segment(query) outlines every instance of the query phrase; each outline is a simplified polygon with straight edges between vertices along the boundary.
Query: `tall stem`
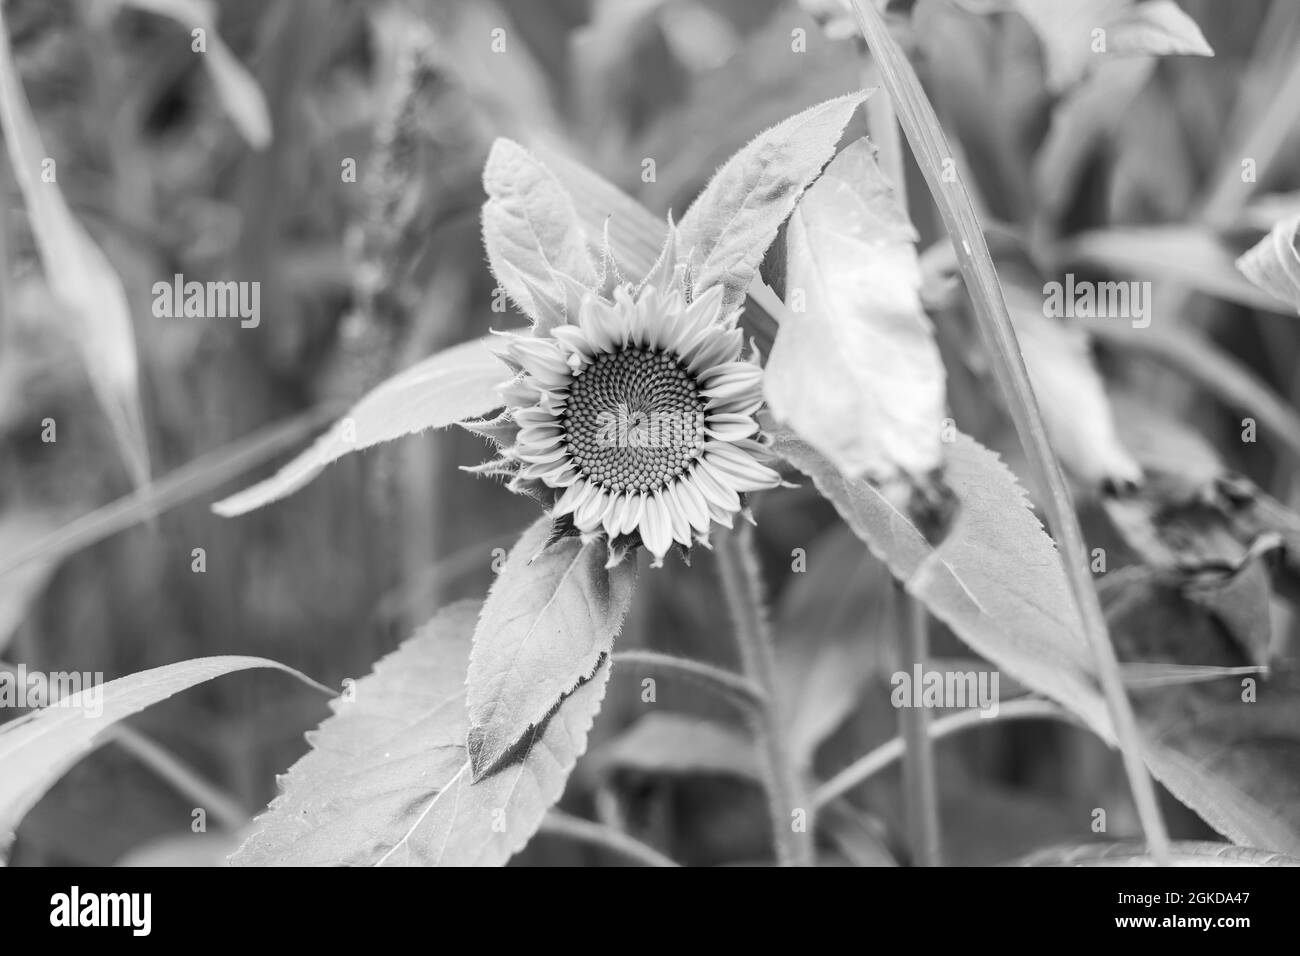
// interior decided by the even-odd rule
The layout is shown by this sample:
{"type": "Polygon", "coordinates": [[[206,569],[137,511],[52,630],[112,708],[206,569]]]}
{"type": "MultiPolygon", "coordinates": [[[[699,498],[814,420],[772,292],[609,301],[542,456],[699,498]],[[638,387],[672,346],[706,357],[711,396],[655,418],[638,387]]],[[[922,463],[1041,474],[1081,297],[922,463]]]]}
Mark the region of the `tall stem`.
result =
{"type": "Polygon", "coordinates": [[[723,535],[716,549],[719,572],[728,609],[733,624],[744,674],[766,694],[763,706],[751,708],[751,722],[755,739],[760,751],[777,859],[782,866],[809,866],[813,864],[813,809],[800,775],[794,767],[782,733],[781,704],[775,687],[775,658],[771,632],[763,601],[761,581],[750,528],[743,524],[733,532],[723,535]]]}
{"type": "Polygon", "coordinates": [[[872,1],[850,0],[861,30],[880,69],[883,82],[951,238],[985,346],[1021,442],[1040,487],[1046,492],[1042,504],[1063,560],[1064,569],[1102,687],[1145,838],[1157,864],[1169,863],[1169,840],[1151,777],[1143,761],[1142,746],[1132,708],[1123,687],[1118,661],[1089,569],[1088,554],[1070,493],[1051,447],[983,233],[960,174],[951,184],[942,175],[953,155],[936,115],[908,59],[891,35],[872,1]]]}
{"type": "MultiPolygon", "coordinates": [[[[904,707],[899,709],[900,732],[904,743],[903,772],[904,811],[913,866],[941,866],[942,856],[934,749],[930,734],[931,716],[927,707],[904,707]]],[[[929,657],[926,611],[923,603],[900,589],[903,622],[897,634],[901,666],[910,672],[915,663],[924,667],[929,657]]]]}

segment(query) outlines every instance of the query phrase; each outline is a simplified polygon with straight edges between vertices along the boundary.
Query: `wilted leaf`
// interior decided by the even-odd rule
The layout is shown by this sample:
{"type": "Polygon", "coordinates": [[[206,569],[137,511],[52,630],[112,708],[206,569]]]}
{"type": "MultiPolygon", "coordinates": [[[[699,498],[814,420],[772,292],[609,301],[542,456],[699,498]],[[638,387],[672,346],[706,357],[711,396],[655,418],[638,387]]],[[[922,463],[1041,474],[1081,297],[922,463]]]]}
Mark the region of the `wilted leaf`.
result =
{"type": "MultiPolygon", "coordinates": [[[[1125,843],[1097,843],[1054,847],[1034,853],[1017,861],[1013,865],[1036,867],[1081,866],[1158,866],[1143,843],[1125,843]]],[[[1300,860],[1276,852],[1220,843],[1177,841],[1170,846],[1170,865],[1187,867],[1280,866],[1287,867],[1300,866],[1300,860]]]]}
{"type": "Polygon", "coordinates": [[[494,276],[519,307],[536,321],[545,309],[533,299],[535,295],[551,295],[550,307],[564,313],[565,299],[551,274],[558,269],[588,286],[595,282],[595,268],[587,248],[587,242],[570,197],[553,175],[529,152],[510,139],[498,138],[493,144],[484,169],[483,180],[488,199],[483,208],[483,240],[494,276]]]}
{"type": "Polygon", "coordinates": [[[1269,311],[1284,312],[1288,310],[1274,296],[1258,289],[1236,271],[1232,252],[1225,244],[1202,227],[1176,225],[1170,226],[1118,228],[1082,233],[1064,244],[1057,253],[1062,262],[1094,265],[1143,280],[1168,280],[1218,298],[1269,311]]]}
{"type": "Polygon", "coordinates": [[[628,559],[614,569],[606,569],[607,547],[603,541],[582,542],[578,537],[565,537],[543,549],[551,530],[552,518],[544,515],[526,531],[509,555],[484,604],[475,635],[467,682],[470,725],[468,745],[476,780],[488,772],[583,679],[591,675],[600,660],[610,652],[630,603],[635,577],[635,563],[628,559]]]}
{"type": "Polygon", "coordinates": [[[1043,43],[1049,86],[1058,93],[1079,80],[1088,69],[1093,58],[1100,55],[1167,55],[1176,54],[1214,56],[1195,22],[1172,0],[1155,0],[1134,4],[1129,0],[1016,0],[1015,7],[1028,21],[1043,43]]]}
{"type": "Polygon", "coordinates": [[[684,775],[721,775],[756,781],[763,779],[753,743],[743,732],[713,721],[678,713],[656,712],[644,716],[624,732],[591,754],[589,758],[596,774],[607,774],[622,771],[679,776],[684,775]]]}
{"type": "Polygon", "coordinates": [[[1300,312],[1300,248],[1297,244],[1297,232],[1300,228],[1300,215],[1278,223],[1262,240],[1236,260],[1236,266],[1249,280],[1272,296],[1300,312]]]}
{"type": "Polygon", "coordinates": [[[1084,331],[1044,314],[1044,298],[1009,282],[1003,287],[1025,364],[1053,447],[1065,468],[1091,492],[1104,486],[1127,487],[1140,481],[1142,471],[1118,439],[1107,393],[1092,358],[1089,341],[1084,331]]]}
{"type": "Polygon", "coordinates": [[[206,0],[123,0],[129,5],[173,19],[188,30],[201,29],[205,32],[206,52],[201,55],[223,107],[247,142],[255,149],[263,149],[270,143],[272,134],[269,110],[260,87],[252,76],[233,54],[217,32],[215,12],[211,3],[206,0]]]}
{"type": "Polygon", "coordinates": [[[964,435],[947,447],[946,476],[961,505],[960,519],[937,553],[911,522],[868,481],[847,479],[810,447],[786,434],[777,437],[775,450],[809,476],[853,530],[927,608],[969,646],[1023,684],[1061,703],[1104,739],[1113,740],[1106,709],[1093,679],[1091,662],[1078,616],[1069,593],[1059,553],[1027,505],[1024,490],[997,456],[964,435]]]}
{"type": "Polygon", "coordinates": [[[786,302],[791,311],[781,325],[764,372],[764,393],[774,414],[851,478],[865,475],[880,484],[904,478],[918,481],[941,463],[940,424],[945,411],[944,369],[919,297],[921,277],[915,245],[916,233],[874,158],[871,145],[863,138],[842,151],[800,201],[787,226],[786,302]]]}
{"type": "Polygon", "coordinates": [[[286,865],[501,865],[525,845],[561,794],[570,771],[585,748],[587,733],[603,696],[610,668],[608,659],[555,710],[515,763],[474,784],[464,743],[469,728],[464,683],[477,607],[476,602],[461,602],[443,609],[423,628],[354,685],[355,698],[331,703],[335,713],[308,737],[313,749],[282,777],[282,793],[254,823],[255,831],[230,861],[243,866],[286,865]]]}
{"type": "Polygon", "coordinates": [[[692,254],[694,286],[699,292],[721,283],[724,287],[723,307],[733,307],[742,302],[767,249],[803,193],[833,155],[835,148],[852,114],[869,94],[862,90],[816,105],[760,134],[721,167],[683,217],[680,226],[679,248],[692,254]]]}
{"type": "Polygon", "coordinates": [[[284,664],[258,657],[222,656],[188,660],[132,674],[59,699],[58,703],[0,726],[0,841],[15,829],[22,817],[73,764],[90,752],[115,723],[188,688],[232,672],[254,668],[274,668],[293,675],[314,686],[321,686],[284,664]]]}
{"type": "Polygon", "coordinates": [[[213,511],[225,517],[237,516],[280,499],[304,487],[329,464],[350,453],[417,432],[448,426],[458,421],[483,414],[503,404],[496,388],[508,375],[508,369],[487,349],[486,340],[478,339],[457,345],[430,357],[378,385],[311,446],[269,478],[212,505],[213,511]]]}
{"type": "Polygon", "coordinates": [[[148,483],[149,459],[138,390],[138,364],[130,310],[121,280],[108,259],[71,213],[58,183],[41,181],[49,154],[45,149],[12,58],[5,21],[0,14],[0,125],[49,286],[61,306],[56,316],[68,323],[68,336],[80,347],[82,360],[98,400],[105,411],[136,485],[148,483]]]}

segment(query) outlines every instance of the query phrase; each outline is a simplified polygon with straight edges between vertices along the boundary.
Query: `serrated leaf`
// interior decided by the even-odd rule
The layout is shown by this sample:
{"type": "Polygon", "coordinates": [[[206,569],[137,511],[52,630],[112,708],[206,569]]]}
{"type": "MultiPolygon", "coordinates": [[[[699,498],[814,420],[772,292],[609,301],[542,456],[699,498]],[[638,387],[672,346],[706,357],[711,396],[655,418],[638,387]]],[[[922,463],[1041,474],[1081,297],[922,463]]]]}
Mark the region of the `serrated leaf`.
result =
{"type": "Polygon", "coordinates": [[[655,712],[643,717],[621,734],[591,754],[589,758],[594,771],[601,775],[624,771],[674,776],[719,775],[761,782],[761,770],[752,740],[743,732],[715,721],[679,713],[655,712]]]}
{"type": "Polygon", "coordinates": [[[353,699],[332,702],[333,715],[308,737],[313,749],[281,779],[282,793],[254,823],[254,832],[230,860],[235,865],[502,865],[530,839],[562,792],[569,773],[586,746],[586,736],[603,697],[610,670],[608,659],[555,710],[516,762],[473,784],[464,740],[468,729],[465,681],[478,602],[464,601],[444,608],[427,625],[354,685],[353,699]]]}
{"type": "Polygon", "coordinates": [[[515,303],[535,321],[547,311],[564,311],[566,298],[551,274],[561,270],[589,287],[596,281],[596,270],[587,246],[587,240],[572,201],[559,182],[531,153],[510,139],[498,138],[493,144],[484,169],[483,180],[488,199],[482,210],[483,239],[493,274],[515,303]],[[548,296],[549,302],[535,302],[535,296],[548,296]]]}
{"type": "Polygon", "coordinates": [[[185,689],[232,672],[254,668],[273,668],[289,673],[314,686],[321,686],[290,667],[264,658],[239,656],[221,656],[192,659],[144,671],[88,688],[60,699],[57,703],[0,726],[0,845],[5,834],[13,831],[23,816],[70,767],[92,750],[112,725],[185,689]]]}
{"type": "MultiPolygon", "coordinates": [[[[1197,812],[1215,830],[1240,845],[1265,847],[1300,857],[1300,677],[1286,669],[1272,673],[1134,690],[1134,706],[1144,744],[1144,756],[1154,776],[1179,800],[1197,812]]],[[[1126,575],[1127,580],[1106,590],[1107,615],[1120,657],[1157,663],[1176,662],[1235,670],[1249,663],[1250,648],[1239,645],[1223,622],[1187,598],[1178,587],[1147,574],[1126,575]]]]}
{"type": "Polygon", "coordinates": [[[49,159],[13,60],[5,20],[0,14],[0,124],[48,285],[61,307],[54,318],[67,324],[68,337],[76,343],[97,399],[104,410],[136,486],[148,484],[149,457],[139,396],[137,354],[129,304],[120,278],[107,257],[71,213],[58,182],[44,182],[41,175],[49,159]]]}
{"type": "Polygon", "coordinates": [[[1297,234],[1300,229],[1300,215],[1277,223],[1269,233],[1236,261],[1236,267],[1254,284],[1277,299],[1300,312],[1300,247],[1297,243],[1297,234]]]}
{"type": "Polygon", "coordinates": [[[915,247],[916,233],[874,158],[872,146],[862,138],[843,150],[805,194],[787,224],[786,302],[792,309],[781,325],[764,372],[764,393],[774,414],[850,477],[867,476],[879,483],[920,478],[941,464],[940,426],[945,404],[945,372],[919,295],[921,276],[915,247]]]}
{"type": "Polygon", "coordinates": [[[564,537],[547,546],[553,519],[543,515],[524,534],[509,555],[484,604],[475,634],[467,681],[469,717],[468,745],[476,780],[494,768],[549,713],[558,701],[594,670],[600,660],[610,652],[630,603],[635,577],[635,563],[629,559],[613,569],[606,569],[607,547],[603,541],[564,537]]]}
{"type": "Polygon", "coordinates": [[[732,308],[744,301],[746,292],[781,224],[789,217],[801,195],[829,161],[849,119],[870,93],[859,91],[818,104],[760,134],[720,168],[680,221],[679,249],[692,252],[695,289],[700,292],[719,284],[724,286],[723,307],[732,308]]]}
{"type": "Polygon", "coordinates": [[[1141,480],[1141,470],[1118,437],[1109,398],[1092,357],[1089,339],[1081,329],[1044,314],[1044,298],[1009,282],[1003,288],[1030,380],[1039,404],[1051,444],[1067,471],[1092,492],[1108,483],[1116,487],[1132,486],[1141,480]]]}
{"type": "Polygon", "coordinates": [[[1024,685],[1058,701],[1108,742],[1113,739],[1109,718],[1092,675],[1091,660],[1058,552],[1027,504],[1024,490],[995,454],[963,434],[946,447],[945,475],[960,503],[960,518],[938,552],[931,547],[917,528],[876,488],[864,479],[847,479],[811,447],[785,433],[776,436],[775,451],[809,476],[850,527],[899,580],[965,643],[1024,685]]]}
{"type": "Polygon", "coordinates": [[[376,386],[310,447],[281,468],[275,475],[214,504],[211,510],[224,517],[237,516],[288,496],[308,484],[329,464],[350,453],[431,428],[441,428],[470,417],[481,416],[503,404],[496,387],[510,374],[507,368],[487,347],[486,339],[477,339],[449,348],[422,361],[376,386]]]}
{"type": "MultiPolygon", "coordinates": [[[[1011,864],[1033,867],[1086,866],[1157,866],[1144,844],[1128,842],[1124,843],[1100,843],[1060,846],[1038,851],[1011,864]]],[[[1250,867],[1269,866],[1300,867],[1300,860],[1272,851],[1212,842],[1178,841],[1171,844],[1169,863],[1174,866],[1245,866],[1250,867]]]]}

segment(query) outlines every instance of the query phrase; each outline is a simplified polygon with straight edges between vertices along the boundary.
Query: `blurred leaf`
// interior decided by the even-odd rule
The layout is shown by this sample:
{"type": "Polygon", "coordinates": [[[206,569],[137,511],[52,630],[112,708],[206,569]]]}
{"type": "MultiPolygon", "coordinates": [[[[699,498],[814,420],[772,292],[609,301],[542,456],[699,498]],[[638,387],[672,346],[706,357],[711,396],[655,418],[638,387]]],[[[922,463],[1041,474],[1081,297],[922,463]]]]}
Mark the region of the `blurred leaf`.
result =
{"type": "Polygon", "coordinates": [[[719,284],[724,286],[723,306],[730,309],[743,302],[749,286],[780,226],[790,215],[803,192],[831,158],[848,121],[870,92],[859,91],[814,106],[762,133],[723,165],[681,219],[679,249],[690,251],[695,289],[700,292],[719,284]]]}
{"type": "Polygon", "coordinates": [[[803,765],[810,764],[817,746],[855,710],[866,684],[891,661],[890,638],[895,631],[894,586],[887,567],[844,525],[837,523],[806,547],[807,570],[794,575],[776,610],[777,689],[784,703],[786,738],[794,760],[803,765]]]}
{"type": "Polygon", "coordinates": [[[1091,661],[1057,551],[1028,505],[1023,488],[996,455],[964,435],[947,448],[946,475],[961,504],[961,518],[938,552],[930,546],[913,524],[868,481],[847,479],[810,447],[786,434],[777,436],[774,450],[808,475],[849,525],[905,586],[969,646],[1023,684],[1058,701],[1108,742],[1113,739],[1107,712],[1092,675],[1091,661]]]}
{"type": "Polygon", "coordinates": [[[1093,57],[1104,54],[1114,56],[1183,54],[1213,57],[1213,52],[1195,22],[1172,0],[1154,0],[1133,4],[1128,0],[1015,0],[1015,7],[1029,22],[1043,43],[1049,84],[1053,91],[1060,92],[1078,81],[1088,69],[1093,57]]]}
{"type": "Polygon", "coordinates": [[[1067,326],[1061,319],[1046,316],[1043,296],[1008,281],[1004,290],[1018,341],[1052,446],[1067,471],[1093,493],[1106,485],[1124,487],[1136,484],[1142,476],[1139,468],[1116,434],[1112,410],[1101,377],[1093,362],[1088,338],[1077,326],[1067,326]]]}
{"type": "Polygon", "coordinates": [[[1300,312],[1300,248],[1297,244],[1297,232],[1300,228],[1300,215],[1278,222],[1269,234],[1239,258],[1236,262],[1237,267],[1253,284],[1300,312]]]}
{"type": "Polygon", "coordinates": [[[254,823],[254,832],[230,861],[241,866],[289,865],[501,865],[526,844],[562,792],[569,773],[586,746],[586,736],[603,697],[610,670],[608,658],[559,705],[514,764],[473,784],[464,741],[469,728],[464,680],[478,603],[467,601],[448,606],[354,686],[355,699],[333,701],[334,714],[308,737],[313,749],[282,777],[282,793],[254,823]]]}
{"type": "Polygon", "coordinates": [[[495,388],[508,376],[508,369],[487,347],[485,338],[459,344],[436,354],[395,375],[374,388],[313,445],[280,469],[275,475],[214,504],[212,510],[225,518],[240,515],[290,495],[312,481],[327,465],[352,452],[431,428],[440,428],[471,417],[479,416],[503,404],[495,388]]]}
{"type": "Polygon", "coordinates": [[[1148,58],[1141,59],[1105,61],[1052,109],[1050,127],[1034,159],[1033,178],[1039,207],[1035,214],[1054,225],[1066,216],[1082,179],[1102,146],[1118,134],[1128,109],[1154,72],[1155,60],[1148,58]]]}
{"type": "MultiPolygon", "coordinates": [[[[16,573],[0,576],[0,653],[2,653],[27,615],[33,601],[37,599],[57,567],[57,560],[49,555],[38,559],[25,562],[16,573]]],[[[0,562],[9,559],[13,554],[28,551],[35,543],[44,539],[60,525],[62,519],[54,514],[32,511],[12,511],[0,516],[0,562]]]]}
{"type": "Polygon", "coordinates": [[[263,149],[270,144],[272,136],[270,113],[260,86],[234,55],[217,32],[214,6],[209,0],[119,0],[124,4],[170,18],[190,31],[201,29],[205,32],[206,53],[200,53],[223,107],[246,141],[255,149],[263,149]]]}
{"type": "MultiPolygon", "coordinates": [[[[1091,844],[1058,846],[1036,852],[1017,861],[1014,865],[1035,867],[1084,866],[1157,866],[1142,843],[1093,843],[1091,844]]],[[[1300,860],[1276,852],[1209,842],[1179,841],[1171,844],[1170,863],[1174,866],[1197,867],[1267,866],[1300,867],[1300,860]]]]}
{"type": "Polygon", "coordinates": [[[1282,225],[1281,221],[1300,217],[1300,190],[1284,193],[1270,193],[1262,195],[1249,202],[1241,212],[1240,227],[1267,232],[1282,225]]]}
{"type": "Polygon", "coordinates": [[[121,720],[193,686],[233,672],[254,668],[274,668],[295,676],[314,687],[325,689],[294,669],[274,661],[256,657],[224,656],[192,659],[132,674],[80,691],[53,704],[0,726],[0,845],[26,813],[65,772],[100,742],[105,731],[121,720]]]}
{"type": "Polygon", "coordinates": [[[764,372],[764,393],[775,416],[831,460],[842,473],[884,484],[899,480],[918,481],[941,464],[940,429],[945,407],[944,370],[919,294],[921,279],[915,244],[917,236],[895,192],[875,162],[871,144],[862,138],[843,150],[805,194],[789,220],[786,237],[788,260],[785,292],[791,315],[781,325],[764,372]]]}
{"type": "Polygon", "coordinates": [[[603,541],[584,542],[572,535],[548,544],[553,520],[547,515],[537,520],[522,536],[509,555],[484,604],[475,633],[467,680],[470,727],[468,745],[476,782],[493,769],[579,682],[590,676],[610,650],[630,604],[635,578],[635,562],[627,560],[611,570],[606,570],[607,547],[603,541]]]}
{"type": "Polygon", "coordinates": [[[129,304],[120,278],[103,252],[72,215],[57,181],[45,181],[45,173],[56,169],[43,144],[12,57],[6,24],[0,13],[0,121],[13,170],[21,192],[43,268],[50,288],[61,306],[55,318],[67,323],[68,337],[77,344],[97,399],[104,409],[135,484],[142,487],[149,481],[149,456],[139,397],[137,356],[129,304]]]}
{"type": "Polygon", "coordinates": [[[519,307],[536,321],[548,310],[564,314],[566,298],[551,274],[559,269],[586,285],[595,283],[595,267],[588,251],[585,236],[571,200],[555,177],[523,147],[509,139],[499,138],[494,142],[482,175],[488,199],[483,208],[483,237],[493,275],[519,307]],[[537,295],[549,296],[546,304],[533,301],[537,295]]]}
{"type": "Polygon", "coordinates": [[[10,575],[17,571],[19,580],[31,567],[63,558],[202,495],[253,468],[296,444],[334,416],[327,407],[317,406],[285,421],[278,422],[189,462],[143,488],[71,520],[48,528],[46,533],[10,547],[0,547],[0,587],[7,587],[10,575]]]}
{"type": "Polygon", "coordinates": [[[653,712],[636,721],[632,726],[591,754],[589,759],[596,773],[604,775],[622,771],[679,776],[686,775],[714,775],[729,776],[758,782],[763,779],[753,742],[742,732],[714,721],[677,713],[653,712]]]}
{"type": "Polygon", "coordinates": [[[113,865],[120,867],[215,867],[224,866],[227,857],[238,847],[239,836],[228,832],[198,833],[185,832],[181,835],[163,837],[134,848],[113,865]]]}
{"type": "Polygon", "coordinates": [[[1056,251],[1061,262],[1097,265],[1120,274],[1175,282],[1206,294],[1254,308],[1284,313],[1288,310],[1273,296],[1258,289],[1237,272],[1232,254],[1228,247],[1202,227],[1175,225],[1150,227],[1129,227],[1087,232],[1074,237],[1056,251]]]}

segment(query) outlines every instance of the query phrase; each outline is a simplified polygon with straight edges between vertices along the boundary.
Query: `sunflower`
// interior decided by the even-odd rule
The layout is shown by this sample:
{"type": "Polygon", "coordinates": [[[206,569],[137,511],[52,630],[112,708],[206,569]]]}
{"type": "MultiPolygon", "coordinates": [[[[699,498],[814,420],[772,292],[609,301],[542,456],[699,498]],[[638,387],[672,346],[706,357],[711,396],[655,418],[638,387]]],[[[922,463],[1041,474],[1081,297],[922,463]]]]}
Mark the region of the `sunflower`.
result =
{"type": "Polygon", "coordinates": [[[498,353],[517,375],[501,388],[507,410],[493,422],[466,423],[466,427],[496,440],[502,457],[470,471],[509,475],[511,489],[553,504],[554,535],[605,536],[611,567],[639,543],[651,553],[656,568],[675,543],[687,559],[693,543],[706,545],[714,522],[730,528],[737,513],[747,516],[745,493],[781,485],[781,477],[764,462],[770,458],[755,416],[762,405],[762,372],[755,349],[745,361],[738,311],[723,311],[721,285],[691,296],[687,265],[676,258],[673,231],[656,267],[640,287],[611,282],[608,296],[558,271],[551,276],[563,291],[567,308],[539,318],[531,334],[503,333],[498,353]]]}

